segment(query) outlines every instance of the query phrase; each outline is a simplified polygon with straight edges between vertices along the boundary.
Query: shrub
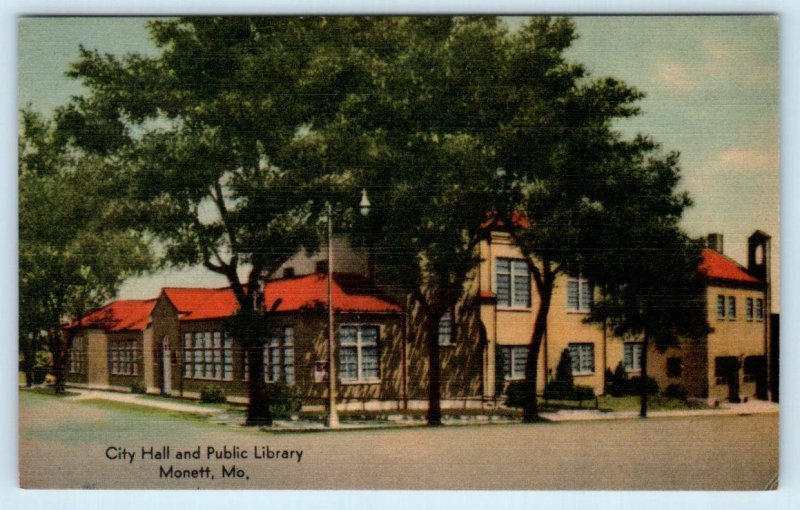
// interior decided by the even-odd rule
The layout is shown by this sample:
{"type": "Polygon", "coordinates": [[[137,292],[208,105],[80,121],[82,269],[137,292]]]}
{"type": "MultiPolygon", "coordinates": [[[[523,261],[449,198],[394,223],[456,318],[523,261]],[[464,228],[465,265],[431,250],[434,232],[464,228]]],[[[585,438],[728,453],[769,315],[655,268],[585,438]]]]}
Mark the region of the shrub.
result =
{"type": "Polygon", "coordinates": [[[514,381],[509,383],[506,389],[506,398],[505,405],[509,407],[519,408],[524,406],[526,388],[525,385],[525,381],[514,381]]]}
{"type": "Polygon", "coordinates": [[[141,382],[137,380],[131,383],[130,388],[132,393],[142,394],[146,393],[146,386],[141,382]]]}
{"type": "Polygon", "coordinates": [[[295,386],[291,386],[284,384],[276,384],[269,387],[270,409],[273,418],[278,419],[285,419],[300,411],[302,406],[302,398],[299,391],[295,386]]]}
{"type": "Polygon", "coordinates": [[[205,403],[224,403],[226,399],[224,391],[218,386],[205,386],[201,389],[200,396],[200,400],[205,403]]]}
{"type": "Polygon", "coordinates": [[[677,399],[686,402],[688,399],[688,393],[686,389],[680,384],[675,384],[675,383],[667,386],[663,393],[664,397],[677,399]]]}
{"type": "Polygon", "coordinates": [[[572,399],[582,401],[588,400],[592,400],[595,398],[594,389],[590,386],[580,385],[576,385],[573,390],[572,395],[572,399]]]}
{"type": "Polygon", "coordinates": [[[605,373],[605,394],[615,397],[620,397],[629,393],[629,382],[628,377],[622,362],[620,362],[612,373],[611,369],[606,368],[605,373]]]}
{"type": "MultiPolygon", "coordinates": [[[[630,378],[628,384],[628,395],[639,395],[641,391],[640,392],[641,376],[635,376],[630,378]]],[[[648,376],[647,381],[647,393],[650,395],[659,394],[659,387],[656,381],[648,376]]]]}

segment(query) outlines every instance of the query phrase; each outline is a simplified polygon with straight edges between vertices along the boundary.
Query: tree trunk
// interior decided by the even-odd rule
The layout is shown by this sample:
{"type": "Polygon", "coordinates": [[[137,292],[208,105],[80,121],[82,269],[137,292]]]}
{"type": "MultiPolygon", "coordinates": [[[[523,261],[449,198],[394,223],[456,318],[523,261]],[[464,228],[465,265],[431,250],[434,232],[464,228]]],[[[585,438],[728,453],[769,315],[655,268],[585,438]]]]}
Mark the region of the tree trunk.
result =
{"type": "Polygon", "coordinates": [[[648,394],[648,378],[647,363],[649,343],[648,337],[645,335],[643,342],[641,358],[640,362],[641,366],[640,397],[640,418],[647,418],[648,394]]]}
{"type": "Polygon", "coordinates": [[[53,373],[55,380],[54,389],[55,393],[59,394],[65,392],[65,367],[68,348],[60,331],[56,330],[49,333],[49,345],[52,358],[53,373]]]}
{"type": "Polygon", "coordinates": [[[257,339],[251,339],[247,348],[247,359],[249,375],[249,401],[246,424],[248,426],[272,426],[272,418],[269,406],[269,396],[264,374],[264,344],[257,339]]]}
{"type": "Polygon", "coordinates": [[[36,356],[35,341],[32,335],[28,334],[24,336],[23,345],[23,369],[25,376],[25,384],[27,388],[30,388],[33,384],[35,360],[36,356]]]}
{"type": "Polygon", "coordinates": [[[528,423],[539,421],[537,393],[538,363],[539,354],[547,326],[547,320],[552,294],[552,282],[549,278],[540,290],[540,301],[529,346],[529,351],[525,369],[525,374],[523,412],[523,422],[528,423]]]}
{"type": "Polygon", "coordinates": [[[428,426],[441,426],[441,368],[438,338],[438,327],[441,317],[440,313],[437,318],[430,315],[426,333],[428,348],[429,379],[428,380],[428,408],[426,418],[428,426]]]}

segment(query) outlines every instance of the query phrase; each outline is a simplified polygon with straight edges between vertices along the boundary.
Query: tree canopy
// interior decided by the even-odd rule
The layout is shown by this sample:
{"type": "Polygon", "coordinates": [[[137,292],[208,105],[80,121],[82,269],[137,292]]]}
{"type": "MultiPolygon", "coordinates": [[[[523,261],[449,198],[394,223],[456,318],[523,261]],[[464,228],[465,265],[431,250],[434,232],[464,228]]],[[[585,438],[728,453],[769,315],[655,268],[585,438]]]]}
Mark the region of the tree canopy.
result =
{"type": "Polygon", "coordinates": [[[69,145],[51,123],[29,110],[24,110],[21,115],[19,146],[19,231],[20,339],[23,353],[31,353],[27,345],[46,333],[53,360],[58,390],[63,386],[63,360],[69,346],[63,341],[60,328],[63,322],[80,317],[83,313],[113,297],[124,279],[149,267],[152,261],[147,241],[142,233],[127,227],[121,220],[119,206],[113,199],[124,185],[116,177],[113,163],[84,153],[69,145]]]}

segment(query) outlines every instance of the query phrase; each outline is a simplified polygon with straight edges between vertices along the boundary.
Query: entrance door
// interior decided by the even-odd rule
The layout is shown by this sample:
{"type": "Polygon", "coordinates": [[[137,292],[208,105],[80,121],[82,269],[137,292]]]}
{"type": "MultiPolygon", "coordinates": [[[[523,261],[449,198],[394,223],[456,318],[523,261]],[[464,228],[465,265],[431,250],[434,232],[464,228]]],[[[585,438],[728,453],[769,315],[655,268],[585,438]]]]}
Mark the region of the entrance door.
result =
{"type": "Polygon", "coordinates": [[[162,341],[162,393],[166,395],[171,395],[171,355],[168,337],[165,336],[162,341]]]}
{"type": "Polygon", "coordinates": [[[723,379],[728,386],[729,390],[728,395],[728,400],[733,403],[740,403],[739,392],[739,361],[738,357],[732,356],[718,357],[715,360],[716,377],[723,379]]]}

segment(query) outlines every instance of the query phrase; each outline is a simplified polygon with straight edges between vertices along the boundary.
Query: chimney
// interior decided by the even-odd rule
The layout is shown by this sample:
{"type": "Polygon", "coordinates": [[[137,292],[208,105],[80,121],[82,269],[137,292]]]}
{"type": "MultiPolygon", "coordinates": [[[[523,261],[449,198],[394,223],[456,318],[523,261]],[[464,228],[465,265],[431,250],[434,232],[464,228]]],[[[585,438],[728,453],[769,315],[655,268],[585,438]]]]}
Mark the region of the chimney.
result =
{"type": "Polygon", "coordinates": [[[718,233],[710,233],[707,237],[707,247],[721,254],[724,254],[723,247],[723,235],[718,233]]]}

